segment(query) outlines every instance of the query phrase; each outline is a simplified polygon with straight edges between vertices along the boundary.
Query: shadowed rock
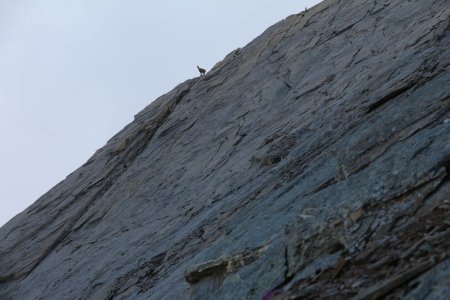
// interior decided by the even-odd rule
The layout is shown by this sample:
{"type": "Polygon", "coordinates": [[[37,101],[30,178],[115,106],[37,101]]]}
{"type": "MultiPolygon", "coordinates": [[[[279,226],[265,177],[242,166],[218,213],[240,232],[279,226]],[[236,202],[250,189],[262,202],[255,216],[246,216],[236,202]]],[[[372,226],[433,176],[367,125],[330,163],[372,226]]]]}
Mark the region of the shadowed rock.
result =
{"type": "Polygon", "coordinates": [[[326,0],[304,12],[290,16],[269,28],[246,46],[232,52],[203,76],[184,82],[143,109],[130,124],[112,138],[83,165],[0,229],[0,299],[274,299],[300,298],[305,299],[369,299],[387,296],[416,299],[447,299],[450,242],[450,40],[449,31],[450,3],[446,0],[350,0],[346,1],[326,0]]]}

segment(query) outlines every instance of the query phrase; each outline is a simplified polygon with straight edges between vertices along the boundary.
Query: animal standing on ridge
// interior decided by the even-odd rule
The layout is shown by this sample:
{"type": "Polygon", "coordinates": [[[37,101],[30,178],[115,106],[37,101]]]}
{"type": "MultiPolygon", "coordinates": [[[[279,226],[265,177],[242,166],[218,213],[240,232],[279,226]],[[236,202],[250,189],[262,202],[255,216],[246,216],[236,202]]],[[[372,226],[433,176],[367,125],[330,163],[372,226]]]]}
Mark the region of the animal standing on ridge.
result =
{"type": "Polygon", "coordinates": [[[206,70],[202,68],[201,69],[198,65],[197,67],[199,72],[200,72],[200,76],[205,75],[206,74],[206,70]]]}

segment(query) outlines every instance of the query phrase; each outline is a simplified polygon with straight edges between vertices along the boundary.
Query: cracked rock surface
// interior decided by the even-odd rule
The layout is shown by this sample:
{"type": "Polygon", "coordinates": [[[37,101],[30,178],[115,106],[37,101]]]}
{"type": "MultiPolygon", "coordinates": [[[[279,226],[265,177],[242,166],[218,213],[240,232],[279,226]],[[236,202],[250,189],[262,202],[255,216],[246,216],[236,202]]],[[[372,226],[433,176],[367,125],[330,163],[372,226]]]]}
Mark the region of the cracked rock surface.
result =
{"type": "Polygon", "coordinates": [[[134,120],[93,155],[87,162],[0,229],[0,299],[379,299],[448,299],[450,270],[450,2],[446,0],[326,0],[311,9],[280,21],[246,46],[231,53],[204,76],[189,80],[159,98],[135,116],[134,120]]]}

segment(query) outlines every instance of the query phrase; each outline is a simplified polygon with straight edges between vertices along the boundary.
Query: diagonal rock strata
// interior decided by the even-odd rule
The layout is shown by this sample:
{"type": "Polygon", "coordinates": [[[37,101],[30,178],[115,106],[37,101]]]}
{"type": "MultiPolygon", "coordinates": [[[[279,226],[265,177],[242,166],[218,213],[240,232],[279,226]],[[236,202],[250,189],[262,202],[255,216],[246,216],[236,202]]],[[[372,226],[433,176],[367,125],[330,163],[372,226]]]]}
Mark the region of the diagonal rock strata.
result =
{"type": "Polygon", "coordinates": [[[327,0],[310,9],[280,21],[244,47],[233,51],[204,76],[186,81],[139,112],[133,121],[92,156],[87,162],[0,229],[0,299],[9,299],[268,299],[309,298],[392,297],[430,299],[441,299],[450,292],[444,279],[449,273],[448,252],[450,145],[450,40],[449,31],[450,3],[445,0],[351,0],[347,1],[327,0]]]}

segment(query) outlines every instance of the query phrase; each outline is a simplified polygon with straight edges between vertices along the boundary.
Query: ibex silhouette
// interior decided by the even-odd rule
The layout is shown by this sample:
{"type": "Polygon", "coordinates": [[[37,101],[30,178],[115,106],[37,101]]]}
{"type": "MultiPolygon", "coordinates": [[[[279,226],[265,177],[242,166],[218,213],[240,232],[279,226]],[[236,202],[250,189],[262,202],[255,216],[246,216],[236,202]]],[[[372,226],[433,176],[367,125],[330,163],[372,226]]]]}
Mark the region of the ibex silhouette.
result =
{"type": "Polygon", "coordinates": [[[206,70],[202,68],[201,69],[198,65],[197,67],[199,72],[200,72],[200,76],[205,75],[206,74],[206,70]]]}

